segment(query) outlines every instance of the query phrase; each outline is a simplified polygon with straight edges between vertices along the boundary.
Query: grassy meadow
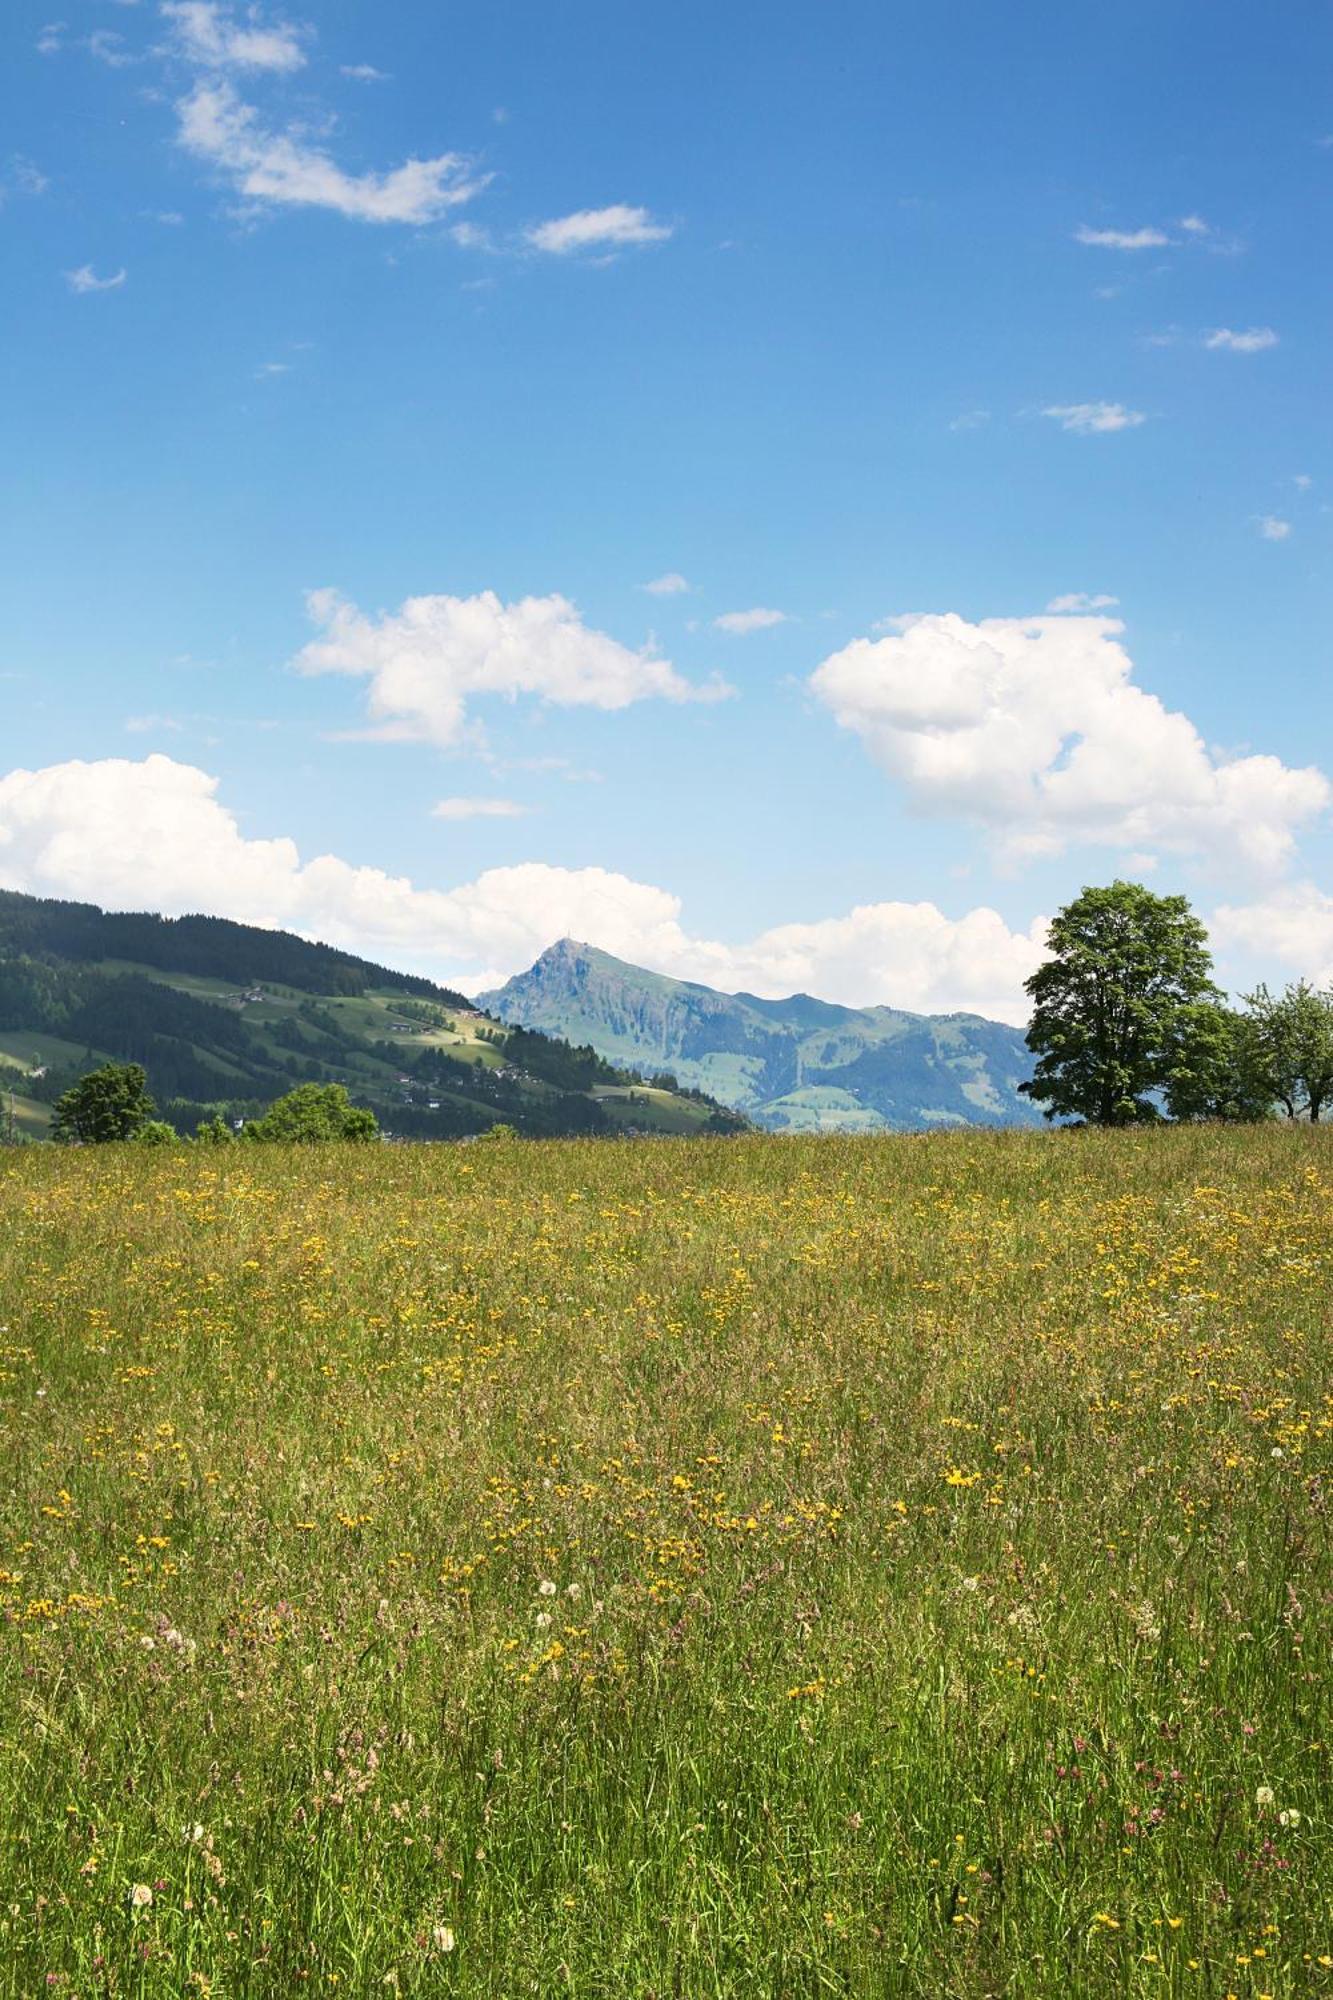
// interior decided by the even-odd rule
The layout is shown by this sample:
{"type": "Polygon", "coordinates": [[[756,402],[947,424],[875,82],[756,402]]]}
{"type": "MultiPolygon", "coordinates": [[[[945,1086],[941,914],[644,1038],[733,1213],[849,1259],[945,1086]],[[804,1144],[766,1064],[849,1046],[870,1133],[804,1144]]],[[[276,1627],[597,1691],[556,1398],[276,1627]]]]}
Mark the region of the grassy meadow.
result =
{"type": "Polygon", "coordinates": [[[1281,1129],[322,1150],[17,1150],[0,1162],[0,1996],[574,1995],[657,2000],[783,1995],[1333,1996],[1333,1793],[1328,1785],[1333,1132],[1281,1129]]]}

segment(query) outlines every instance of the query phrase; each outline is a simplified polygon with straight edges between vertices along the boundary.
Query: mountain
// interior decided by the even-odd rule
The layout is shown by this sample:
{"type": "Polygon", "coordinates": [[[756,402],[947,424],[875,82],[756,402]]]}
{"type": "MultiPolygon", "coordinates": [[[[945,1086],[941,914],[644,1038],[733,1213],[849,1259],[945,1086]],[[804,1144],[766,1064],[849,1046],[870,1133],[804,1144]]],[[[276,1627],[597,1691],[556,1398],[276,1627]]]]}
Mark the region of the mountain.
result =
{"type": "Polygon", "coordinates": [[[731,995],[638,968],[567,938],[546,951],[529,970],[478,1000],[500,1019],[589,1044],[603,1057],[704,1090],[763,1126],[785,1130],[922,1130],[945,1124],[1040,1124],[1041,1115],[1016,1087],[1033,1072],[1022,1030],[968,1014],[918,1015],[886,1007],[852,1009],[800,995],[774,1002],[743,993],[731,995]]]}
{"type": "Polygon", "coordinates": [[[0,1138],[11,1122],[28,1136],[42,1136],[56,1098],[86,1070],[108,1060],[141,1062],[163,1115],[185,1133],[216,1112],[235,1119],[254,1115],[300,1081],[342,1082],[396,1137],[461,1138],[505,1122],[532,1136],[731,1132],[746,1122],[699,1092],[649,1085],[631,1068],[611,1064],[592,1049],[490,1018],[461,994],[295,936],[212,918],[107,913],[97,908],[0,891],[0,1138]]]}

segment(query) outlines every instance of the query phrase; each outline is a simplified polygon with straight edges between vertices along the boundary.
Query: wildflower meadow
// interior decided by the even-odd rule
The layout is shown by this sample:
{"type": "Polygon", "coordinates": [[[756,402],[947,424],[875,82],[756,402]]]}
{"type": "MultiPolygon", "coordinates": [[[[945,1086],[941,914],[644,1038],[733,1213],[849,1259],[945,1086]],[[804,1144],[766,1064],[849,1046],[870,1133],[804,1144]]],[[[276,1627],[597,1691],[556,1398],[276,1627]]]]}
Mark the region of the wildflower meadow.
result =
{"type": "Polygon", "coordinates": [[[1276,1126],[866,1139],[531,1143],[485,1147],[21,1148],[0,1160],[0,1996],[458,1995],[710,2000],[715,1996],[1333,1996],[1329,1669],[1333,1133],[1276,1126]]]}

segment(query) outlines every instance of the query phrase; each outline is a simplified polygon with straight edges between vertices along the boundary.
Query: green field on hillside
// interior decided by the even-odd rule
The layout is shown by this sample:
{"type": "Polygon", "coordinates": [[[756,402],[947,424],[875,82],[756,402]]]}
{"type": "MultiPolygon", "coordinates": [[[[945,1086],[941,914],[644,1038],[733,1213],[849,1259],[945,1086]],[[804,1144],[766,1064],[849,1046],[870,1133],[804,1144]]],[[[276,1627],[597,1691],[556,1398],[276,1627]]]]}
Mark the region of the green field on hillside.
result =
{"type": "Polygon", "coordinates": [[[682,1996],[1196,1996],[1333,1995],[1329,1675],[1333,1136],[1316,1126],[1091,1133],[325,1149],[0,1151],[0,1995],[127,1996],[682,1996]]]}

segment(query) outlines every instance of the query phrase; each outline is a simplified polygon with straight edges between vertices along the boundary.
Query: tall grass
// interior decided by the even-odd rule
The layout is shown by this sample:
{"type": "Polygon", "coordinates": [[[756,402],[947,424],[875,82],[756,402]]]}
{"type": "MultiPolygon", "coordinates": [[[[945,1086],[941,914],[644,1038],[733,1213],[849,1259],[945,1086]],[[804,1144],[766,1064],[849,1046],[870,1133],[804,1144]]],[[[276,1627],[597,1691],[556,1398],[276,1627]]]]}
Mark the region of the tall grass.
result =
{"type": "Polygon", "coordinates": [[[549,1996],[1238,1995],[1333,1993],[1327,1770],[1333,1135],[1276,1130],[444,1149],[27,1152],[0,1158],[0,1994],[549,1996]]]}

